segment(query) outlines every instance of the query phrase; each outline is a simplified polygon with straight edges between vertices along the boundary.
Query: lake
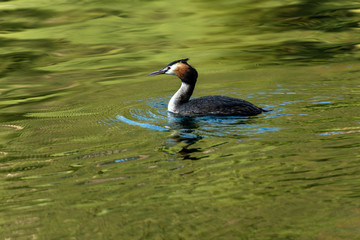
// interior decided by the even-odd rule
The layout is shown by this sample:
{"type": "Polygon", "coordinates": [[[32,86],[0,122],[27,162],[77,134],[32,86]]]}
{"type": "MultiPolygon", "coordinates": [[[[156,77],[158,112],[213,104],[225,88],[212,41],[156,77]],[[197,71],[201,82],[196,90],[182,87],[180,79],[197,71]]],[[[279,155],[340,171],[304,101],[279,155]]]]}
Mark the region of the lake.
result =
{"type": "Polygon", "coordinates": [[[360,2],[327,0],[261,1],[232,0],[216,1],[123,1],[109,0],[102,3],[90,0],[76,1],[64,0],[44,1],[9,0],[0,2],[0,239],[281,239],[360,239],[360,63],[360,2]],[[189,63],[197,69],[199,77],[193,97],[220,95],[242,98],[270,111],[253,117],[176,117],[167,112],[168,101],[180,86],[180,80],[173,76],[146,76],[171,62],[183,58],[190,58],[189,63]]]}

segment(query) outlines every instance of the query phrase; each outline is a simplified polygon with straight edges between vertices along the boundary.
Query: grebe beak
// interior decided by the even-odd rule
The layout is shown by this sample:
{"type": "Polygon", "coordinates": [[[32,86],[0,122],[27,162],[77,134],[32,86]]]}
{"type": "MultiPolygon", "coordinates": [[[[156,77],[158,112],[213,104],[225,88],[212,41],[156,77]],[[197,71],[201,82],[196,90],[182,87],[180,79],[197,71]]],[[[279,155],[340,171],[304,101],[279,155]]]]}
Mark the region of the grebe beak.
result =
{"type": "Polygon", "coordinates": [[[150,76],[164,74],[166,73],[167,69],[165,69],[167,68],[163,69],[153,72],[147,75],[150,76]]]}

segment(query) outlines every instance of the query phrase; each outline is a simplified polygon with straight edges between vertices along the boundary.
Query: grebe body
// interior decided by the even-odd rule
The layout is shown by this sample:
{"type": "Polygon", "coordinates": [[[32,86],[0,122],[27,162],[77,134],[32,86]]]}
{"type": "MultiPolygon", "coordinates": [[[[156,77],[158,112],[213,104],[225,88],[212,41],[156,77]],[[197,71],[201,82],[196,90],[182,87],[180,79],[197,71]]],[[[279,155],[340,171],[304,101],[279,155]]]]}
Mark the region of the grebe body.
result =
{"type": "Polygon", "coordinates": [[[177,76],[181,79],[182,83],[179,89],[170,100],[168,106],[168,111],[177,114],[184,116],[253,116],[267,111],[247,101],[241,99],[224,96],[208,96],[191,99],[190,98],[194,90],[198,75],[197,70],[187,63],[188,59],[182,59],[170,63],[164,68],[149,74],[150,75],[168,74],[177,76]]]}

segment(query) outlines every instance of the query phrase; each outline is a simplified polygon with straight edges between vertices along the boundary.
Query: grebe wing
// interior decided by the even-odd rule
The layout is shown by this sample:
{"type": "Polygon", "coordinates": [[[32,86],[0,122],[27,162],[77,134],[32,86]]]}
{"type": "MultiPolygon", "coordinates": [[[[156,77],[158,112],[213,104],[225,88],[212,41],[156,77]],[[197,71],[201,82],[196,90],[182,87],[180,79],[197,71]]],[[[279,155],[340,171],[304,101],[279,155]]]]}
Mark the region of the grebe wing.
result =
{"type": "Polygon", "coordinates": [[[201,97],[193,99],[190,101],[181,105],[179,113],[185,115],[211,115],[236,116],[234,115],[241,116],[251,116],[256,115],[264,111],[264,110],[245,100],[224,96],[204,96],[206,97],[201,97]]]}

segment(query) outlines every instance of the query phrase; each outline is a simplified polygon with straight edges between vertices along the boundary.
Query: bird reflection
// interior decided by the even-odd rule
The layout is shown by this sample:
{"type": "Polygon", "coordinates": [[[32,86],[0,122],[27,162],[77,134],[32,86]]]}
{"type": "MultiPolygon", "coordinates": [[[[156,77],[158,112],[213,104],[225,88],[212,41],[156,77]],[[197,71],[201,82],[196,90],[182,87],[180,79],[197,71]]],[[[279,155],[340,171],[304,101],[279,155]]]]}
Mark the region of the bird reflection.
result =
{"type": "Polygon", "coordinates": [[[200,148],[191,147],[203,137],[195,133],[195,131],[198,127],[196,120],[196,118],[187,116],[186,117],[178,116],[174,114],[169,112],[168,114],[169,124],[170,129],[174,131],[168,138],[166,142],[165,146],[163,150],[170,154],[176,154],[184,160],[198,160],[201,158],[192,156],[195,152],[201,152],[200,148]]]}
{"type": "MultiPolygon", "coordinates": [[[[241,125],[245,129],[255,119],[247,117],[216,117],[212,116],[208,117],[199,117],[181,116],[168,112],[168,128],[172,133],[167,139],[165,145],[160,149],[168,154],[177,155],[184,160],[198,160],[209,156],[205,154],[201,154],[201,157],[195,153],[204,152],[204,149],[195,147],[197,142],[205,137],[210,133],[221,136],[221,134],[238,138],[244,138],[243,134],[230,135],[229,129],[239,128],[241,125]],[[219,133],[216,126],[221,126],[221,130],[219,133]],[[206,128],[206,132],[202,131],[206,128]]],[[[211,148],[205,151],[211,151],[211,148]]]]}

